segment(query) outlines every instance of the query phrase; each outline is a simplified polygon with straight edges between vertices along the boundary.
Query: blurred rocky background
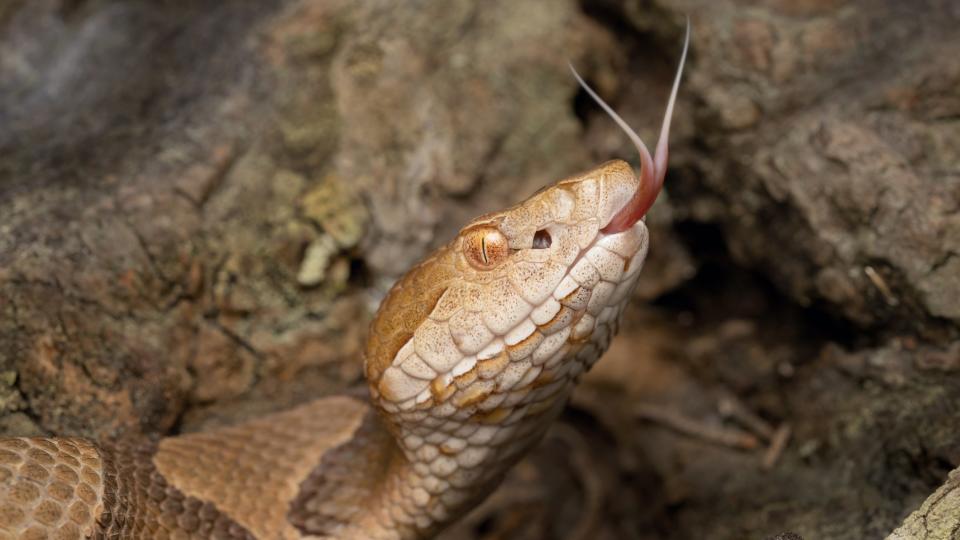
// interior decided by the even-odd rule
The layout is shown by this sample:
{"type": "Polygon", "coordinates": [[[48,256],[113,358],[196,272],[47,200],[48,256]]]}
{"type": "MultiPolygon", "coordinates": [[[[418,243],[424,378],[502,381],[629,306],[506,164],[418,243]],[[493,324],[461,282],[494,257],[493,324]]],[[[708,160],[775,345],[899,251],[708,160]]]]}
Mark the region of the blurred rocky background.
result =
{"type": "Polygon", "coordinates": [[[654,243],[640,289],[615,347],[582,384],[563,420],[484,505],[444,535],[446,539],[868,539],[958,539],[960,443],[960,89],[960,4],[952,0],[582,0],[411,1],[363,0],[214,1],[0,0],[0,431],[4,434],[170,434],[221,425],[362,384],[360,358],[368,320],[392,280],[470,217],[521,200],[541,186],[616,156],[637,161],[628,141],[574,84],[568,59],[652,145],[682,44],[685,14],[693,21],[693,43],[676,115],[666,192],[650,217],[654,243]]]}

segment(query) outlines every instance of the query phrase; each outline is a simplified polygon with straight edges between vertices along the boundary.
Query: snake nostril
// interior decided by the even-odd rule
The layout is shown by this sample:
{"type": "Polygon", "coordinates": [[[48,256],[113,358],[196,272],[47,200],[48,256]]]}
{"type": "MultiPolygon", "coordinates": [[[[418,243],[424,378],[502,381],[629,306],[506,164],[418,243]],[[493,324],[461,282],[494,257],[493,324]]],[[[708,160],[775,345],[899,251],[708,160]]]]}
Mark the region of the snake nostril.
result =
{"type": "Polygon", "coordinates": [[[535,249],[546,249],[550,247],[552,243],[552,239],[548,231],[544,229],[536,231],[533,239],[532,248],[535,249]]]}

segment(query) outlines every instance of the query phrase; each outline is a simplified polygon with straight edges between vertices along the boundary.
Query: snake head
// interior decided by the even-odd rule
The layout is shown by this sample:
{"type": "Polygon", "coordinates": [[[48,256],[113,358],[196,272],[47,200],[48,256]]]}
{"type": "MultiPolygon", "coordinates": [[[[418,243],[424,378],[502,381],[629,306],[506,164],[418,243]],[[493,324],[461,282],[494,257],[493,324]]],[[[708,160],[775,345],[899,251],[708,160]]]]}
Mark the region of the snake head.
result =
{"type": "Polygon", "coordinates": [[[550,389],[559,389],[590,365],[608,345],[612,328],[634,284],[646,253],[648,232],[642,220],[619,232],[602,231],[634,198],[639,182],[628,163],[616,159],[582,174],[559,181],[513,207],[475,219],[461,230],[455,239],[405,276],[384,302],[372,329],[377,343],[387,336],[391,346],[368,349],[368,373],[375,381],[374,390],[386,409],[426,411],[438,406],[442,413],[474,418],[503,413],[498,404],[515,402],[533,386],[556,382],[550,389]],[[581,361],[566,360],[582,349],[581,361]]]}

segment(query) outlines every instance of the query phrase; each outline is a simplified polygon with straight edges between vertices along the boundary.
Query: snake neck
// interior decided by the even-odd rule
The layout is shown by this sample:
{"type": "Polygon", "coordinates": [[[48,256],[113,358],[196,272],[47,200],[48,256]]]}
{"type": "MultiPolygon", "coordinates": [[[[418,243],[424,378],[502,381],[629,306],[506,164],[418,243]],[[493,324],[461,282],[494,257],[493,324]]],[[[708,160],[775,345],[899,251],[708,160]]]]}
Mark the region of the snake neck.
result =
{"type": "Polygon", "coordinates": [[[500,482],[507,471],[533,446],[541,439],[552,421],[561,411],[570,392],[563,392],[536,411],[530,411],[521,422],[482,424],[472,420],[447,419],[436,425],[431,421],[399,425],[390,417],[381,416],[385,430],[393,434],[396,443],[379,485],[371,491],[367,509],[339,532],[339,537],[393,540],[429,537],[484,499],[500,482]]]}

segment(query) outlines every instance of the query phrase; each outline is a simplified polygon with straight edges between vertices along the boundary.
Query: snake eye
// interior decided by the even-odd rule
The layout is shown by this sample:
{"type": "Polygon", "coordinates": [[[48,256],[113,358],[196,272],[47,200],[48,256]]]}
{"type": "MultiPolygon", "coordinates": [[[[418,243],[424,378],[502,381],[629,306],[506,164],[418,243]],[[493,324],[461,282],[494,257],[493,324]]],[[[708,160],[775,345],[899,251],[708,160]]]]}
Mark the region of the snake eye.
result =
{"type": "Polygon", "coordinates": [[[495,267],[507,257],[510,251],[506,237],[497,228],[485,226],[476,228],[465,232],[462,237],[461,249],[471,265],[478,269],[485,270],[495,267]]]}

